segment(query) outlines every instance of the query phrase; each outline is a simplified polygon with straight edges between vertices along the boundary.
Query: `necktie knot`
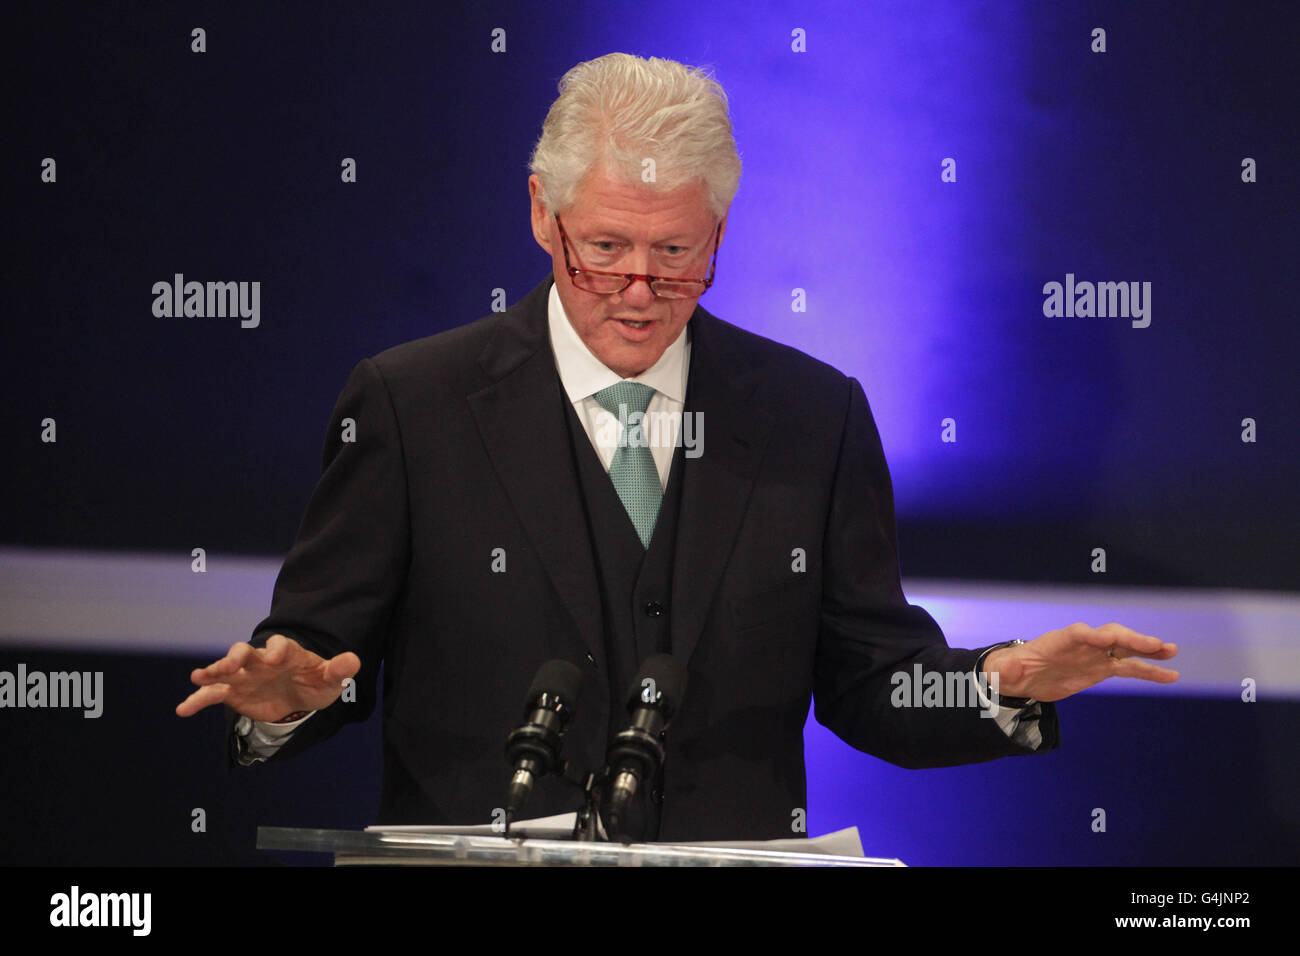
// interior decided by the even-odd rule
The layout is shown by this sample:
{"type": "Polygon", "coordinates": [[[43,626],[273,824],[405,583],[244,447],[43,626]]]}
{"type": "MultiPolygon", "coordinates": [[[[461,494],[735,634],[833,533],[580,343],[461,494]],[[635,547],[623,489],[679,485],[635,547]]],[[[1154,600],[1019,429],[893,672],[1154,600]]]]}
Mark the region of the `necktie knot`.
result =
{"type": "Polygon", "coordinates": [[[618,416],[620,407],[625,408],[625,413],[620,417],[624,419],[635,412],[644,415],[655,391],[652,387],[641,383],[629,381],[620,381],[595,393],[593,397],[602,408],[611,414],[618,416]]]}

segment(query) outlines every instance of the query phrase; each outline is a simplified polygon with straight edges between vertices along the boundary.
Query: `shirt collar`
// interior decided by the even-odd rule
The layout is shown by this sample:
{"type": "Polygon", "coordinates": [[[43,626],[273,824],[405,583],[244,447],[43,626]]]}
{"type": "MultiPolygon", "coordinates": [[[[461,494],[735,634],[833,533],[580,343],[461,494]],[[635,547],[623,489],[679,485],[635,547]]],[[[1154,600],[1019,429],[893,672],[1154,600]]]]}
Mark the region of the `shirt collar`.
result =
{"type": "MultiPolygon", "coordinates": [[[[550,341],[562,383],[571,402],[577,402],[624,379],[606,366],[593,354],[574,329],[565,312],[554,282],[550,290],[548,302],[548,320],[550,341]]],[[[689,321],[679,335],[652,367],[629,381],[644,383],[674,401],[684,404],[689,366],[690,347],[688,331],[690,326],[689,321]]]]}

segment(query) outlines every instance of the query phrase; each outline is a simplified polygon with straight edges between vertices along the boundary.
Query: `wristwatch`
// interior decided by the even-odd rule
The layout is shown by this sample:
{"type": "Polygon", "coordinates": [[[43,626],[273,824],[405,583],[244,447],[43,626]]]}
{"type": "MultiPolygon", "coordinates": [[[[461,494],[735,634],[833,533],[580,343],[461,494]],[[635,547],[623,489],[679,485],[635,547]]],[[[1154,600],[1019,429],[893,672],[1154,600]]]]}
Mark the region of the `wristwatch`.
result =
{"type": "MultiPolygon", "coordinates": [[[[983,673],[983,665],[985,660],[993,651],[1003,648],[1025,644],[1025,640],[1015,639],[990,646],[982,651],[977,659],[974,670],[977,678],[983,673]]],[[[993,702],[1002,707],[1006,707],[1010,709],[1018,709],[1026,707],[1035,702],[1033,698],[1013,697],[997,693],[997,700],[993,702]]],[[[989,687],[990,691],[996,693],[990,682],[989,687]]]]}

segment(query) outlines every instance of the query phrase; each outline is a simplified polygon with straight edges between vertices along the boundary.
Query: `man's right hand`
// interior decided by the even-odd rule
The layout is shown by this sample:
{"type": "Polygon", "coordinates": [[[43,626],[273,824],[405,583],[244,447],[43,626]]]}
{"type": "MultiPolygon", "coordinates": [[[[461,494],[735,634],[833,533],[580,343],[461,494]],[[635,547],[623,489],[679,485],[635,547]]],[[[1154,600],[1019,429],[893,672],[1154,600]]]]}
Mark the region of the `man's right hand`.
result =
{"type": "Polygon", "coordinates": [[[177,716],[188,717],[210,705],[223,703],[250,719],[275,722],[297,711],[314,711],[328,706],[342,694],[344,680],[357,675],[361,662],[356,654],[347,652],[326,660],[283,635],[274,634],[263,650],[246,643],[234,644],[225,657],[206,667],[193,670],[190,680],[200,688],[176,707],[177,716]]]}

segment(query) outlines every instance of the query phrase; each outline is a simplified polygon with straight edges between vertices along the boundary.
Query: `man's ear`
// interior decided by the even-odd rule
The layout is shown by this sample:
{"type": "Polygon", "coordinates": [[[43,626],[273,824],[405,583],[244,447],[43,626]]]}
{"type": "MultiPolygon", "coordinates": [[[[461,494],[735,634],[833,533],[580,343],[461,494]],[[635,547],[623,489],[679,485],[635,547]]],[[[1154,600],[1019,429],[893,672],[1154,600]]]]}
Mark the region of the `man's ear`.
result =
{"type": "Polygon", "coordinates": [[[536,174],[531,174],[528,181],[531,209],[531,223],[535,239],[548,256],[552,255],[552,242],[550,225],[551,217],[550,213],[541,199],[542,192],[540,180],[536,174]]]}

